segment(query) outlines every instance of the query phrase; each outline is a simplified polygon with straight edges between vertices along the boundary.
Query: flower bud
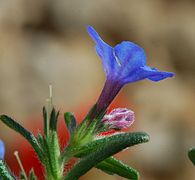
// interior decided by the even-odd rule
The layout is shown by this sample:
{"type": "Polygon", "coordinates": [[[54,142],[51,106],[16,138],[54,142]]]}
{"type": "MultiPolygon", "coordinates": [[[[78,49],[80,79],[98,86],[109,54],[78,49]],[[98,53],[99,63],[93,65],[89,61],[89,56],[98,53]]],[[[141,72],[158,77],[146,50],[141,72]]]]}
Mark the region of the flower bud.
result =
{"type": "Polygon", "coordinates": [[[104,125],[108,125],[109,127],[109,129],[120,129],[127,128],[133,123],[135,119],[134,112],[126,108],[117,108],[113,110],[108,114],[107,114],[103,117],[102,122],[104,125]]]}

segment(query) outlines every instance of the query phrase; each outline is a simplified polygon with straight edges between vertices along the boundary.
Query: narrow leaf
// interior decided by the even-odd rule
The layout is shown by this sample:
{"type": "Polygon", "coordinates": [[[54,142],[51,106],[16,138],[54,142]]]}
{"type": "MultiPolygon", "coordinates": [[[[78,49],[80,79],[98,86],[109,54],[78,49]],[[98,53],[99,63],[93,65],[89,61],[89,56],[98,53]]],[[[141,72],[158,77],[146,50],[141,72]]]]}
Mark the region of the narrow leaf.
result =
{"type": "Polygon", "coordinates": [[[16,180],[16,178],[12,175],[7,166],[1,159],[0,162],[0,178],[3,178],[3,180],[16,180]]]}
{"type": "Polygon", "coordinates": [[[77,125],[77,124],[76,120],[73,114],[69,112],[66,112],[64,115],[64,119],[67,127],[71,135],[75,130],[77,125]]]}
{"type": "Polygon", "coordinates": [[[191,160],[194,165],[195,165],[195,148],[193,148],[189,150],[188,155],[189,159],[191,160]]]}
{"type": "Polygon", "coordinates": [[[27,130],[14,120],[9,117],[5,115],[1,115],[0,118],[2,121],[4,123],[9,127],[14,130],[20,134],[31,144],[39,158],[43,163],[43,153],[41,148],[35,136],[27,130]]]}
{"type": "Polygon", "coordinates": [[[134,169],[125,164],[119,160],[118,160],[113,157],[110,157],[106,159],[98,164],[96,167],[97,168],[109,174],[116,174],[122,177],[129,179],[137,180],[139,177],[139,173],[134,169]]]}
{"type": "Polygon", "coordinates": [[[128,144],[127,148],[128,147],[141,143],[147,142],[149,140],[149,136],[146,133],[142,132],[136,132],[132,133],[124,133],[116,134],[111,136],[107,136],[100,139],[95,140],[89,143],[78,148],[72,149],[72,151],[76,152],[76,157],[82,157],[90,154],[90,153],[95,151],[99,149],[109,143],[112,144],[112,143],[123,144],[128,144]],[[126,143],[125,140],[128,139],[128,140],[126,143]]]}
{"type": "Polygon", "coordinates": [[[88,152],[90,154],[86,156],[80,159],[80,160],[67,175],[65,178],[66,180],[69,179],[77,179],[99,163],[105,159],[115,154],[128,147],[141,143],[147,142],[149,141],[149,137],[146,133],[142,132],[137,132],[133,133],[122,133],[98,140],[97,139],[95,143],[93,142],[87,145],[91,148],[87,148],[87,146],[83,149],[82,153],[84,153],[88,152]],[[90,151],[88,150],[91,149],[90,151]]]}

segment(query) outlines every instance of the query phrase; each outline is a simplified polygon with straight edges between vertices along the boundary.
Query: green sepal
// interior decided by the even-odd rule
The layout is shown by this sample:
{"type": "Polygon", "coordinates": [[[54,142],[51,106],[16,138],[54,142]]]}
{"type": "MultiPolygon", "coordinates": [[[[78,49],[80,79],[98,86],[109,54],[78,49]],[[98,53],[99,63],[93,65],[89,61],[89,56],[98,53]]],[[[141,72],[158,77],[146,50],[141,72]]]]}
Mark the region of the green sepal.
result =
{"type": "MultiPolygon", "coordinates": [[[[74,147],[78,147],[80,145],[81,141],[86,134],[87,128],[89,124],[89,118],[96,108],[96,105],[94,105],[88,113],[82,122],[75,128],[74,127],[74,121],[76,121],[74,117],[70,112],[66,112],[64,115],[64,119],[66,124],[69,131],[72,136],[71,135],[70,145],[68,147],[72,146],[74,147]],[[73,128],[71,128],[71,123],[73,124],[73,128]],[[74,132],[76,133],[73,133],[74,132]]],[[[66,148],[62,154],[62,159],[65,159],[64,154],[66,154],[67,151],[66,148]]]]}
{"type": "Polygon", "coordinates": [[[98,111],[100,112],[96,112],[97,110],[97,104],[93,105],[93,106],[88,113],[82,122],[82,123],[86,121],[90,124],[94,119],[96,119],[101,120],[105,114],[106,112],[106,110],[104,109],[98,111]]]}
{"type": "Polygon", "coordinates": [[[51,112],[50,119],[50,130],[55,131],[57,130],[57,122],[59,114],[59,111],[56,113],[55,109],[53,108],[51,112]]]}
{"type": "Polygon", "coordinates": [[[78,151],[77,152],[79,156],[86,154],[86,156],[80,159],[80,160],[69,172],[65,178],[66,179],[77,179],[99,163],[109,157],[117,153],[126,148],[137,144],[144,143],[149,141],[149,137],[146,133],[142,132],[136,132],[134,133],[123,133],[115,135],[109,137],[105,137],[101,139],[94,141],[84,146],[78,151]]]}
{"type": "Polygon", "coordinates": [[[95,135],[99,133],[100,130],[102,125],[101,122],[102,119],[106,112],[106,110],[102,110],[97,114],[95,114],[97,109],[97,104],[95,104],[90,110],[84,119],[78,127],[76,131],[76,136],[86,136],[86,133],[88,137],[91,134],[95,135]]]}
{"type": "Polygon", "coordinates": [[[79,147],[86,144],[90,142],[94,139],[95,129],[96,131],[97,126],[96,126],[98,121],[97,121],[95,118],[87,128],[86,126],[85,132],[78,134],[76,132],[74,139],[75,137],[75,140],[78,144],[79,147]]]}
{"type": "Polygon", "coordinates": [[[52,131],[50,134],[50,136],[48,142],[48,149],[50,160],[50,164],[52,175],[54,179],[61,179],[63,172],[62,166],[60,162],[60,149],[59,145],[58,138],[56,131],[52,131]]]}
{"type": "Polygon", "coordinates": [[[52,178],[56,179],[60,179],[62,175],[63,171],[62,166],[60,159],[60,150],[57,133],[56,131],[51,131],[48,138],[43,136],[40,134],[37,135],[37,139],[39,142],[41,146],[44,151],[45,156],[44,163],[46,169],[47,175],[47,179],[51,179],[52,178]]]}
{"type": "Polygon", "coordinates": [[[39,144],[40,144],[41,148],[43,151],[44,152],[43,161],[42,163],[45,165],[47,164],[48,156],[46,153],[47,153],[47,151],[45,145],[45,141],[46,141],[44,136],[42,134],[38,133],[36,137],[39,144]]]}
{"type": "Polygon", "coordinates": [[[65,113],[64,114],[64,118],[65,122],[70,134],[73,134],[77,126],[77,122],[75,117],[74,116],[71,112],[67,112],[65,113]]]}
{"type": "Polygon", "coordinates": [[[121,161],[116,159],[117,158],[111,157],[108,158],[101,162],[97,165],[96,164],[96,168],[97,168],[105,172],[105,173],[112,174],[110,175],[116,174],[120,176],[128,179],[137,180],[139,179],[139,175],[138,171],[137,171],[134,169],[125,164],[121,161]]]}
{"type": "Polygon", "coordinates": [[[10,171],[7,166],[2,159],[1,161],[0,159],[0,178],[3,178],[3,180],[16,180],[16,179],[12,173],[10,171]]]}
{"type": "Polygon", "coordinates": [[[44,123],[44,133],[46,137],[47,134],[47,112],[45,106],[44,106],[42,111],[44,123]]]}
{"type": "Polygon", "coordinates": [[[192,163],[195,165],[195,148],[191,148],[188,152],[188,156],[192,163]]]}
{"type": "Polygon", "coordinates": [[[21,172],[20,175],[20,180],[27,180],[27,179],[23,172],[21,172]]]}
{"type": "MultiPolygon", "coordinates": [[[[72,138],[74,142],[77,141],[81,142],[81,140],[85,139],[84,141],[85,143],[90,142],[86,140],[90,137],[90,141],[92,139],[92,135],[94,136],[97,132],[99,127],[99,123],[104,115],[105,111],[104,113],[102,112],[97,118],[93,119],[92,117],[94,114],[96,110],[97,106],[96,103],[90,110],[84,119],[77,128],[75,132],[74,137],[72,138]]],[[[78,144],[82,144],[84,143],[80,143],[78,144]]]]}
{"type": "Polygon", "coordinates": [[[97,104],[93,105],[93,106],[87,114],[81,124],[85,122],[86,120],[87,122],[90,121],[91,118],[95,112],[97,108],[97,104]]]}
{"type": "Polygon", "coordinates": [[[48,143],[46,138],[38,134],[38,138],[41,144],[44,151],[45,159],[45,160],[44,164],[46,169],[47,175],[48,180],[51,176],[52,178],[52,171],[51,164],[51,160],[50,156],[48,143]]]}
{"type": "Polygon", "coordinates": [[[30,171],[29,176],[29,180],[37,180],[37,177],[34,172],[33,167],[30,171]]]}
{"type": "Polygon", "coordinates": [[[44,136],[43,138],[42,134],[38,133],[36,137],[38,142],[39,142],[40,145],[44,152],[44,141],[43,143],[44,139],[44,136]]]}
{"type": "Polygon", "coordinates": [[[73,138],[76,140],[78,140],[78,138],[81,139],[81,137],[85,135],[88,123],[86,120],[85,122],[83,122],[78,126],[76,130],[73,138]]]}
{"type": "Polygon", "coordinates": [[[82,146],[92,141],[94,137],[94,132],[96,128],[97,121],[93,121],[89,127],[87,127],[87,122],[85,122],[80,126],[77,127],[76,131],[72,134],[71,139],[69,145],[63,151],[60,158],[62,162],[66,162],[70,157],[68,156],[74,156],[75,149],[76,151],[82,146]]]}
{"type": "Polygon", "coordinates": [[[17,132],[25,138],[32,146],[38,156],[41,161],[42,162],[43,162],[44,156],[43,157],[43,152],[35,136],[22,126],[14,120],[9,117],[5,115],[1,115],[0,117],[1,121],[9,127],[17,132]]]}

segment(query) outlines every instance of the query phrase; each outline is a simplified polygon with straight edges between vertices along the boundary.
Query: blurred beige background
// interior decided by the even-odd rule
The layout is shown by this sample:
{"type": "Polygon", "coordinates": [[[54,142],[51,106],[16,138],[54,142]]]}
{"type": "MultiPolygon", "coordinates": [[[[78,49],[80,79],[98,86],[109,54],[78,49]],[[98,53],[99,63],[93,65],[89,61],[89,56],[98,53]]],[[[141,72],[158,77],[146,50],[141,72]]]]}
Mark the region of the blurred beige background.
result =
{"type": "MultiPolygon", "coordinates": [[[[104,82],[104,75],[100,61],[94,50],[94,44],[86,32],[86,25],[93,25],[103,38],[113,46],[124,40],[132,41],[140,45],[145,49],[147,56],[147,64],[163,70],[176,72],[175,78],[166,80],[159,83],[153,83],[146,80],[126,86],[123,91],[133,106],[136,113],[136,122],[134,129],[148,132],[152,138],[149,143],[140,145],[120,154],[120,158],[139,171],[143,180],[167,180],[171,179],[178,180],[195,179],[195,169],[187,158],[187,149],[195,145],[195,48],[195,1],[191,0],[119,0],[95,1],[85,0],[81,1],[53,0],[7,0],[0,3],[0,113],[7,114],[22,122],[26,119],[40,116],[40,111],[48,94],[48,84],[52,83],[54,90],[54,102],[61,111],[69,111],[79,107],[85,106],[85,102],[91,104],[98,96],[104,82]]],[[[110,176],[93,169],[88,174],[80,179],[84,180],[99,179],[111,180],[122,179],[117,176],[110,176]]],[[[12,142],[13,133],[0,123],[0,132],[1,138],[8,131],[10,135],[5,138],[7,142],[12,142]]]]}

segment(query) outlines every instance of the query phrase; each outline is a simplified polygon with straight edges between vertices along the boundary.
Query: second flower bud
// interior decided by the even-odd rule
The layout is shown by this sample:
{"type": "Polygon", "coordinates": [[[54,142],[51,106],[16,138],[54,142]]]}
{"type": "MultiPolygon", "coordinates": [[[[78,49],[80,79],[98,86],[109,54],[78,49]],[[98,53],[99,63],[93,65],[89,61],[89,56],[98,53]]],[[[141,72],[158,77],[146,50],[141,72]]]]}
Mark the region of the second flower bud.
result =
{"type": "Polygon", "coordinates": [[[125,128],[127,128],[134,122],[135,118],[134,112],[126,108],[117,108],[113,110],[108,114],[104,115],[103,120],[102,118],[102,123],[107,126],[110,128],[108,129],[120,129],[118,130],[125,128]]]}

